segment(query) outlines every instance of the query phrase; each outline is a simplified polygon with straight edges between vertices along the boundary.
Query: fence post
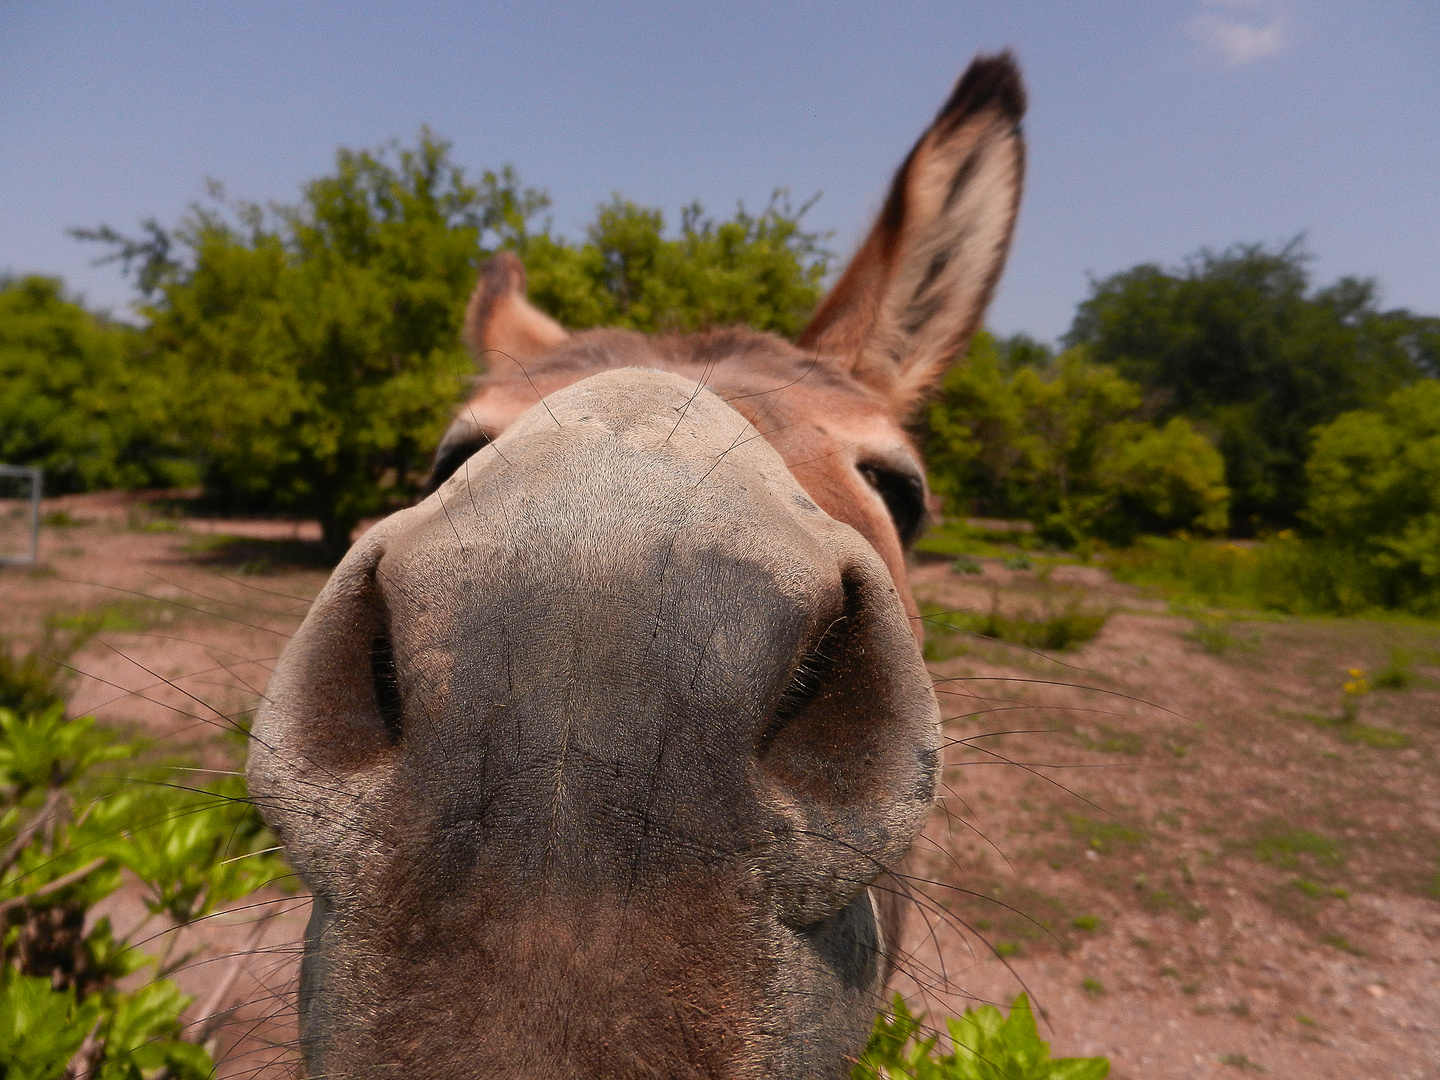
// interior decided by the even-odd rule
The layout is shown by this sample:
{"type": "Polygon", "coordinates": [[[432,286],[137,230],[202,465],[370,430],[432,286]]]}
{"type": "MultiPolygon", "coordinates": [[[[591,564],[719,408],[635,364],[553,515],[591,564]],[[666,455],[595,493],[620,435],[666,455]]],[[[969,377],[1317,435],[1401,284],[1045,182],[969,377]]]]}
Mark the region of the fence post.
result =
{"type": "Polygon", "coordinates": [[[40,468],[0,464],[0,476],[30,479],[30,548],[28,557],[0,555],[0,565],[24,565],[38,563],[38,547],[40,523],[40,511],[43,488],[43,473],[40,468]]]}

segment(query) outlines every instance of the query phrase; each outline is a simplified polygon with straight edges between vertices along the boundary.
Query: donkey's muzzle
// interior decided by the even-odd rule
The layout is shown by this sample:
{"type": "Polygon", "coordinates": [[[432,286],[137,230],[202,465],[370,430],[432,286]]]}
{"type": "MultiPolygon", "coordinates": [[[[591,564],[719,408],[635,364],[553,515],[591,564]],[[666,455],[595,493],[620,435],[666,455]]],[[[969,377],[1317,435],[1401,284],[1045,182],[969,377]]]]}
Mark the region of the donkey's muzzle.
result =
{"type": "Polygon", "coordinates": [[[305,1018],[317,1059],[331,1071],[358,1068],[345,1046],[392,1054],[396,1030],[427,1045],[438,1008],[471,1044],[497,1051],[522,1028],[564,1060],[584,1046],[636,1048],[630,1025],[649,1015],[714,1026],[714,1052],[794,1062],[777,1045],[819,1026],[865,1023],[881,970],[868,886],[910,846],[932,801],[937,761],[937,706],[905,614],[885,565],[858,534],[819,511],[758,432],[718,398],[673,375],[626,369],[592,377],[550,398],[466,462],[428,500],[377,525],[342,562],[283,658],[256,726],[251,787],[305,880],[324,901],[307,957],[305,1018]],[[769,1037],[738,1037],[764,1014],[769,1037]]]}

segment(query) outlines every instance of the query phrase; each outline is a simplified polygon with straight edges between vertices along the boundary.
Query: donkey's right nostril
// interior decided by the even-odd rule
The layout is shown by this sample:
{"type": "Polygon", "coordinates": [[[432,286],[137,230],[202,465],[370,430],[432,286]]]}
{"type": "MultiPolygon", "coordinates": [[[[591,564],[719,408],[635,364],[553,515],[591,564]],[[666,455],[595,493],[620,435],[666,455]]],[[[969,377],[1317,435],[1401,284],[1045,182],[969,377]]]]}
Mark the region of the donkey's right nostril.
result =
{"type": "Polygon", "coordinates": [[[379,713],[391,740],[398,742],[403,733],[403,701],[398,681],[393,646],[388,633],[383,630],[372,640],[370,647],[370,665],[372,684],[379,713]]]}

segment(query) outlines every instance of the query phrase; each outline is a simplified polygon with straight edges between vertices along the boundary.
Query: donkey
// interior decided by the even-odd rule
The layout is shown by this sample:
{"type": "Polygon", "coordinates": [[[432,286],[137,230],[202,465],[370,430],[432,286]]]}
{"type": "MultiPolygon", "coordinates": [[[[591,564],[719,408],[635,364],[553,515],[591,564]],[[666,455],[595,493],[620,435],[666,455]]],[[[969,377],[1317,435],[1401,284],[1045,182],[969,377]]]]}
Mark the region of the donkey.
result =
{"type": "Polygon", "coordinates": [[[305,1067],[315,1077],[837,1077],[847,1075],[865,1040],[899,947],[900,911],[890,879],[930,812],[941,761],[938,704],[923,661],[904,555],[926,521],[925,472],[904,424],[977,329],[1010,245],[1022,183],[1024,88],[1011,55],[977,57],[897,173],[874,228],[796,343],[738,328],[659,338],[610,329],[571,334],[528,302],[520,261],[503,252],[483,267],[463,331],[483,373],[437,452],[432,495],[370,528],[339,565],[279,662],[253,730],[249,788],[314,898],[298,994],[305,1067]]]}

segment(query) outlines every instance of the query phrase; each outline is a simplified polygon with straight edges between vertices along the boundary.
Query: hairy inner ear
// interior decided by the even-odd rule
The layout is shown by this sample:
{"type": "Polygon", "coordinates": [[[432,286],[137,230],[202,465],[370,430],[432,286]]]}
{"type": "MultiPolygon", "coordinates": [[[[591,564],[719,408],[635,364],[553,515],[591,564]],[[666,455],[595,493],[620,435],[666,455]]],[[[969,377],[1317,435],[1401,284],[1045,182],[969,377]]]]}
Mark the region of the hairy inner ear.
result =
{"type": "Polygon", "coordinates": [[[851,357],[855,376],[888,396],[898,414],[907,412],[962,351],[979,325],[1002,270],[1012,237],[1023,180],[1024,146],[1019,124],[1026,105],[1019,70],[1011,54],[976,58],[957,84],[948,101],[898,170],[883,210],[866,241],[798,341],[801,346],[851,357]]]}
{"type": "Polygon", "coordinates": [[[530,303],[526,297],[526,275],[521,261],[513,252],[502,251],[482,266],[475,290],[467,306],[464,327],[464,339],[481,367],[491,367],[494,359],[490,354],[503,355],[522,362],[557,346],[568,338],[568,332],[560,324],[530,303]]]}

